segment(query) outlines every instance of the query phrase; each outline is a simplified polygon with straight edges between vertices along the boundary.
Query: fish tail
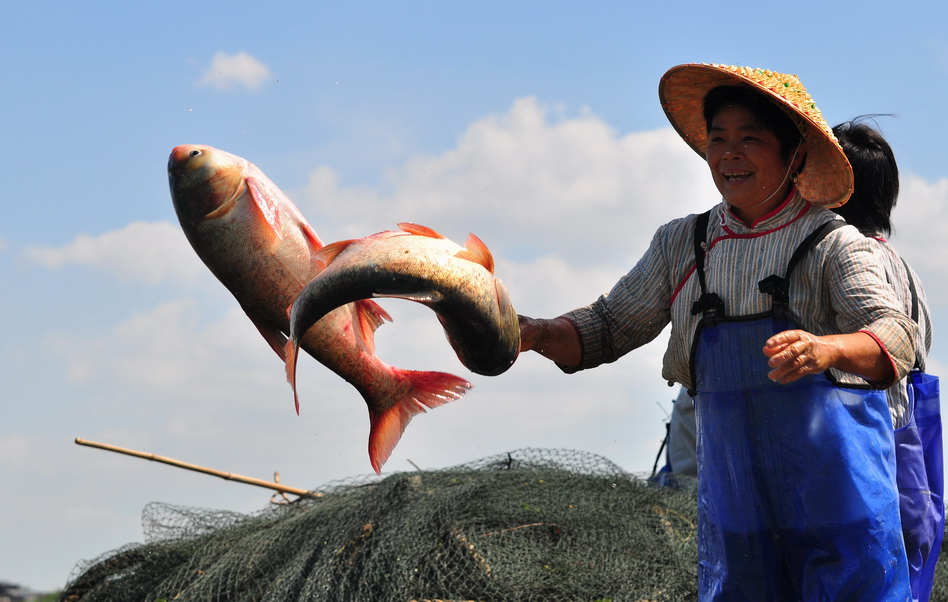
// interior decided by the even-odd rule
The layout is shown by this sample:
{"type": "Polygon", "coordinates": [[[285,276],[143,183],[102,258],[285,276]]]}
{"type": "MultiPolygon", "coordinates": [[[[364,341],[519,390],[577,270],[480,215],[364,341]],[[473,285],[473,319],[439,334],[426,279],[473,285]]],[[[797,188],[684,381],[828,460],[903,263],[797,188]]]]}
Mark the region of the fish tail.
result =
{"type": "Polygon", "coordinates": [[[447,373],[427,371],[405,371],[404,374],[410,384],[409,390],[384,411],[375,411],[370,408],[370,430],[368,450],[371,464],[376,473],[380,474],[382,465],[386,462],[408,424],[415,415],[425,412],[427,408],[433,408],[458,399],[474,386],[471,383],[459,377],[447,373]]]}
{"type": "Polygon", "coordinates": [[[300,408],[296,383],[296,372],[298,356],[298,347],[296,343],[293,339],[288,339],[284,347],[285,355],[285,366],[287,381],[291,386],[293,393],[296,412],[298,416],[300,408]]]}

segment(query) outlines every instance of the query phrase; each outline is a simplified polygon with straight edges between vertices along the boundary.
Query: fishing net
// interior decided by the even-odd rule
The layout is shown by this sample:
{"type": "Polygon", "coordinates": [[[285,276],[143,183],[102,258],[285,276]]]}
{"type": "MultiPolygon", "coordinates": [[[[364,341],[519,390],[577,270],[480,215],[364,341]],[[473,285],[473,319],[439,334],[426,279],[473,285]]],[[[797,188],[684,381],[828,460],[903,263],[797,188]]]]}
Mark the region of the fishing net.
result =
{"type": "MultiPolygon", "coordinates": [[[[145,544],[131,544],[76,566],[61,599],[69,601],[390,601],[402,602],[443,601],[505,602],[562,600],[598,602],[696,600],[696,497],[694,480],[683,477],[663,487],[629,474],[601,456],[579,451],[525,449],[445,469],[394,474],[385,478],[369,476],[330,483],[319,490],[322,496],[271,506],[252,514],[151,503],[143,511],[145,544]]],[[[931,600],[948,602],[948,552],[943,545],[931,600]]]]}
{"type": "Polygon", "coordinates": [[[145,543],[128,545],[76,566],[61,599],[89,601],[225,600],[230,601],[389,601],[458,600],[483,602],[540,601],[696,600],[696,500],[694,482],[686,479],[665,487],[634,477],[601,456],[579,451],[524,449],[449,468],[337,481],[320,489],[320,498],[304,498],[249,514],[150,503],[143,511],[145,543]]]}

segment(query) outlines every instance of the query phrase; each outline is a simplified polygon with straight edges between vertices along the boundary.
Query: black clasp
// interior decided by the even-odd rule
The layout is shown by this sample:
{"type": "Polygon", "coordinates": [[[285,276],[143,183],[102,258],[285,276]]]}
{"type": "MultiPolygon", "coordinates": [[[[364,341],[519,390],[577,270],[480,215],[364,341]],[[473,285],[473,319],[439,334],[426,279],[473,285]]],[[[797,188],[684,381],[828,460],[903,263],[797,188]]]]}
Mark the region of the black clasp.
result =
{"type": "Polygon", "coordinates": [[[772,305],[774,318],[783,319],[789,316],[789,281],[774,274],[758,282],[758,288],[761,293],[772,295],[772,305]]]}
{"type": "Polygon", "coordinates": [[[703,314],[704,317],[714,320],[715,318],[724,317],[725,313],[725,309],[723,301],[716,293],[705,293],[693,304],[691,312],[694,315],[703,314]]]}

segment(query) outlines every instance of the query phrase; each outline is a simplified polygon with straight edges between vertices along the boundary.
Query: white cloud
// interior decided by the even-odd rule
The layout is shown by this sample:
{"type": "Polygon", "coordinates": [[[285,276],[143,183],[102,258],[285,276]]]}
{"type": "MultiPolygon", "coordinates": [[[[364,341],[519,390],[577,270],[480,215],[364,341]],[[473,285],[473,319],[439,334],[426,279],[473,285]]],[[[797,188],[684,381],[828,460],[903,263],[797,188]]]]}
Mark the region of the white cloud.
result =
{"type": "Polygon", "coordinates": [[[96,236],[80,235],[68,244],[60,247],[47,247],[35,246],[25,249],[26,256],[33,261],[50,269],[60,269],[74,265],[90,266],[110,272],[125,280],[142,281],[150,284],[167,283],[192,283],[203,277],[206,269],[191,248],[179,226],[166,222],[134,222],[123,228],[96,236]]]}
{"type": "Polygon", "coordinates": [[[272,78],[272,73],[267,66],[246,52],[239,52],[232,55],[222,52],[217,52],[213,58],[211,64],[197,84],[202,86],[206,85],[227,91],[242,88],[253,91],[260,89],[266,81],[272,78]]]}
{"type": "Polygon", "coordinates": [[[489,116],[471,125],[459,139],[457,148],[436,156],[419,156],[386,174],[386,193],[339,190],[329,167],[320,167],[311,174],[309,185],[297,198],[305,214],[326,213],[334,221],[348,224],[347,235],[394,227],[396,221],[415,221],[432,227],[450,237],[463,239],[470,230],[483,239],[497,256],[518,253],[562,255],[571,265],[627,265],[644,250],[657,226],[671,218],[707,207],[718,199],[704,163],[669,129],[620,135],[599,118],[586,114],[558,121],[534,98],[518,99],[506,114],[489,116]]]}
{"type": "Polygon", "coordinates": [[[892,242],[907,261],[912,265],[923,281],[929,303],[934,308],[948,309],[948,264],[944,259],[945,254],[943,246],[948,225],[948,178],[930,182],[912,174],[902,174],[899,199],[892,216],[893,226],[892,242]]]}

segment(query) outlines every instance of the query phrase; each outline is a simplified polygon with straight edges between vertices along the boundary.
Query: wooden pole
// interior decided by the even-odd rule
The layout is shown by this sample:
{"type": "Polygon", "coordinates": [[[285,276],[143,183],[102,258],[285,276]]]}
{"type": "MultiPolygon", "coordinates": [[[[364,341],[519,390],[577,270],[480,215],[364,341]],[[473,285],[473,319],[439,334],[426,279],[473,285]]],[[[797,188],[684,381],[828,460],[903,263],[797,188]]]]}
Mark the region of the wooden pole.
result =
{"type": "Polygon", "coordinates": [[[277,491],[297,495],[303,497],[322,497],[321,493],[313,492],[308,490],[290,487],[278,483],[216,470],[157,455],[82,439],[76,437],[75,444],[92,447],[167,464],[177,467],[219,477],[225,479],[266,488],[277,491]]]}

